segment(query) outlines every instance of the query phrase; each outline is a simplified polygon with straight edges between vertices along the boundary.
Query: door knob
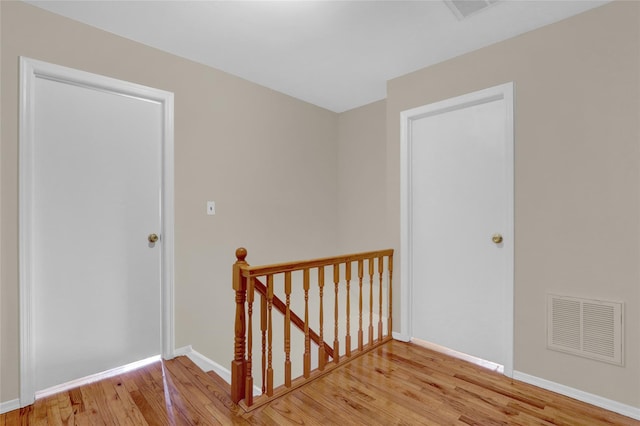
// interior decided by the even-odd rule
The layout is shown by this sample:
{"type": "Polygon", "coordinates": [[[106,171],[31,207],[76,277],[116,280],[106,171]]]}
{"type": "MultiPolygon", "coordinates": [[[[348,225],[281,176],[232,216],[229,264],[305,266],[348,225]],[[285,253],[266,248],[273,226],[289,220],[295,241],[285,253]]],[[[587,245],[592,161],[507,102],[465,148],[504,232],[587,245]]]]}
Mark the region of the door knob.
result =
{"type": "Polygon", "coordinates": [[[497,233],[492,236],[492,240],[495,244],[499,244],[499,243],[503,242],[503,238],[501,234],[497,233]]]}
{"type": "Polygon", "coordinates": [[[148,241],[151,243],[156,243],[159,239],[158,235],[154,233],[153,233],[148,236],[148,241]]]}

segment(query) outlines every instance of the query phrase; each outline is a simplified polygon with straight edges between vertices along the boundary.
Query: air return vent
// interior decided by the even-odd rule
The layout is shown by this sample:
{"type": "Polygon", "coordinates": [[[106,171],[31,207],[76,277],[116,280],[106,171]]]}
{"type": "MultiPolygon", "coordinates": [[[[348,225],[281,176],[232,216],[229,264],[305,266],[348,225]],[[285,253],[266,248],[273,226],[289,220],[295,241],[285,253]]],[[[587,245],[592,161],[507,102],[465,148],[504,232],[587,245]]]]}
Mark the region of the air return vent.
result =
{"type": "Polygon", "coordinates": [[[622,303],[586,299],[548,294],[547,303],[547,344],[548,348],[619,365],[623,365],[623,307],[622,303]]]}
{"type": "Polygon", "coordinates": [[[459,20],[464,19],[476,13],[489,7],[495,3],[500,0],[443,0],[459,20]]]}

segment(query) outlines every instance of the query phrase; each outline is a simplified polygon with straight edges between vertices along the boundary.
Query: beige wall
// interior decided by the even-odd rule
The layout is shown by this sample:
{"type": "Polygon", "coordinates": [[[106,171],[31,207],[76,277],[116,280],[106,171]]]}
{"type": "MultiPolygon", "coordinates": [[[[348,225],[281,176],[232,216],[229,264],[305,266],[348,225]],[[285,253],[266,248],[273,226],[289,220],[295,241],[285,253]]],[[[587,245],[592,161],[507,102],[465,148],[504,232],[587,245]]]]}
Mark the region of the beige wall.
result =
{"type": "Polygon", "coordinates": [[[233,296],[230,278],[235,248],[242,245],[249,249],[249,262],[256,264],[336,254],[337,203],[337,114],[302,102],[213,69],[161,52],[18,2],[0,2],[2,25],[1,35],[2,61],[1,206],[2,232],[0,298],[1,304],[0,403],[18,398],[18,256],[17,251],[18,59],[21,55],[175,92],[175,129],[176,347],[190,344],[201,353],[228,367],[232,358],[233,296]],[[212,217],[205,214],[206,200],[216,200],[218,213],[212,217]]]}
{"type": "Polygon", "coordinates": [[[515,370],[640,408],[640,278],[639,274],[640,164],[639,150],[640,80],[640,2],[615,2],[567,20],[393,80],[388,83],[387,114],[387,186],[391,231],[395,238],[395,246],[399,247],[399,114],[403,110],[511,81],[515,81],[515,370]],[[626,311],[625,367],[620,367],[547,350],[545,328],[545,296],[547,292],[624,302],[626,311]]]}
{"type": "MultiPolygon", "coordinates": [[[[18,398],[17,299],[17,56],[23,55],[172,91],[176,94],[176,346],[189,345],[226,366],[231,359],[231,297],[229,273],[235,247],[242,244],[249,248],[249,261],[254,264],[386,247],[399,248],[399,113],[403,110],[509,81],[516,82],[516,370],[640,407],[640,292],[638,263],[640,227],[640,167],[638,154],[640,101],[640,4],[616,2],[583,15],[388,82],[388,99],[337,115],[260,87],[237,78],[82,25],[20,3],[0,2],[2,62],[1,194],[0,299],[0,402],[18,398]],[[626,367],[617,367],[545,350],[544,295],[549,291],[626,302],[626,367]],[[214,218],[204,215],[204,202],[216,199],[218,213],[214,218]]],[[[395,307],[395,327],[399,329],[399,310],[395,307]]],[[[397,267],[395,283],[401,283],[397,267]]]]}
{"type": "Polygon", "coordinates": [[[340,114],[338,121],[339,140],[338,149],[339,178],[338,195],[339,250],[342,254],[389,248],[391,247],[385,228],[387,214],[386,209],[386,102],[383,100],[340,114]]]}

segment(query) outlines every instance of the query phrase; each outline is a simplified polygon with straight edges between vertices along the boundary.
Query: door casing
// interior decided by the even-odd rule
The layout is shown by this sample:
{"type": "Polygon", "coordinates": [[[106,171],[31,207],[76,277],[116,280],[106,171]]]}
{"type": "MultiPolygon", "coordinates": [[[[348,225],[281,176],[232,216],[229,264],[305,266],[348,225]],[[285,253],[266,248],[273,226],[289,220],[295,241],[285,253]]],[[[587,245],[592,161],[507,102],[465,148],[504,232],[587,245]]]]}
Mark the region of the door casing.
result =
{"type": "Polygon", "coordinates": [[[33,269],[32,256],[33,242],[32,238],[33,192],[34,116],[35,103],[34,90],[36,78],[48,79],[82,87],[153,101],[161,104],[163,110],[161,184],[160,206],[162,243],[161,248],[161,354],[164,359],[174,358],[174,176],[174,160],[173,93],[103,76],[27,58],[20,57],[20,89],[19,184],[19,241],[20,339],[20,403],[22,407],[32,404],[35,399],[35,347],[36,331],[33,326],[34,286],[32,279],[33,269]]]}
{"type": "MultiPolygon", "coordinates": [[[[413,337],[411,304],[413,287],[412,274],[413,267],[412,262],[412,209],[411,130],[412,122],[429,114],[440,113],[497,99],[504,99],[506,107],[506,125],[505,168],[506,184],[504,191],[507,207],[505,236],[509,235],[514,242],[514,122],[513,118],[514,84],[512,82],[426,105],[401,112],[400,167],[401,255],[400,264],[401,280],[402,280],[400,301],[401,307],[401,321],[400,338],[407,341],[413,337]]],[[[503,302],[504,311],[502,315],[506,328],[504,344],[506,349],[504,371],[505,376],[513,376],[513,352],[514,338],[513,334],[514,312],[514,243],[508,246],[506,273],[507,280],[503,302]]]]}

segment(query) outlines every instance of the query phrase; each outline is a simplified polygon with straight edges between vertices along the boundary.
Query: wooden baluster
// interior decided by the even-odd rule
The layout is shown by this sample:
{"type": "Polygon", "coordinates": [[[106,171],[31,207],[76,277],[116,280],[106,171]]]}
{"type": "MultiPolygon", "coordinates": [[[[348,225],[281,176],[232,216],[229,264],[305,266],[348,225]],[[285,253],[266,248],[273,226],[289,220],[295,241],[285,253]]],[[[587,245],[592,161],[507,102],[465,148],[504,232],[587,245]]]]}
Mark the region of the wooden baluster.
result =
{"type": "Polygon", "coordinates": [[[334,362],[339,364],[339,357],[340,359],[339,350],[338,329],[339,309],[338,311],[339,283],[339,264],[333,264],[333,273],[335,293],[334,302],[334,340],[333,344],[334,354],[334,362]]]}
{"type": "Polygon", "coordinates": [[[253,404],[253,387],[252,364],[252,333],[253,329],[252,320],[254,296],[255,278],[252,277],[248,279],[247,292],[247,355],[246,370],[245,393],[245,401],[248,407],[253,404]]]}
{"type": "Polygon", "coordinates": [[[266,391],[266,348],[267,322],[267,300],[265,296],[261,296],[260,302],[261,302],[260,309],[261,307],[261,335],[262,339],[261,344],[261,373],[262,379],[261,388],[263,395],[266,391]]]}
{"type": "Polygon", "coordinates": [[[388,258],[388,317],[387,322],[388,336],[392,336],[392,299],[393,301],[392,292],[392,286],[393,264],[393,253],[388,258]]]}
{"type": "Polygon", "coordinates": [[[373,265],[374,259],[370,258],[368,263],[369,281],[370,286],[369,297],[369,311],[370,313],[369,318],[368,339],[370,346],[373,342],[373,287],[374,267],[373,265]]]}
{"type": "Polygon", "coordinates": [[[310,376],[311,360],[310,344],[309,325],[308,298],[309,300],[309,283],[310,279],[309,270],[308,268],[303,270],[303,278],[304,298],[305,302],[304,333],[304,343],[305,349],[303,361],[303,374],[306,379],[310,376]]]}
{"type": "Polygon", "coordinates": [[[346,292],[346,325],[345,348],[345,355],[350,358],[351,355],[351,347],[350,324],[350,291],[351,269],[351,262],[347,262],[345,266],[346,292]]]}
{"type": "Polygon", "coordinates": [[[273,288],[273,275],[267,275],[267,333],[268,337],[267,348],[267,378],[266,393],[269,397],[273,395],[273,379],[272,356],[272,338],[273,330],[272,313],[274,289],[273,288]]]}
{"type": "Polygon", "coordinates": [[[290,307],[291,279],[291,272],[285,272],[285,290],[286,302],[285,325],[285,336],[284,340],[285,360],[285,387],[291,387],[291,362],[290,358],[291,336],[290,330],[291,326],[290,307]]]}
{"type": "Polygon", "coordinates": [[[324,277],[324,267],[319,267],[318,270],[319,301],[319,338],[320,342],[318,350],[318,366],[319,370],[323,371],[326,362],[326,358],[324,346],[323,327],[323,299],[324,277]]]}
{"type": "Polygon", "coordinates": [[[382,321],[383,307],[383,275],[384,269],[383,258],[381,255],[378,259],[379,286],[379,310],[378,333],[378,340],[381,341],[383,337],[383,325],[382,321]]]}
{"type": "Polygon", "coordinates": [[[285,360],[284,371],[284,387],[292,388],[291,337],[291,323],[304,332],[304,350],[303,371],[305,379],[311,378],[311,341],[319,341],[318,356],[318,369],[323,371],[331,358],[336,365],[340,365],[339,314],[340,263],[345,262],[346,299],[346,313],[345,356],[351,357],[351,284],[353,263],[358,261],[358,352],[364,351],[364,318],[365,264],[368,258],[369,288],[369,350],[374,346],[374,342],[381,342],[385,336],[383,328],[385,259],[387,256],[388,282],[386,339],[392,335],[393,250],[378,251],[374,258],[369,256],[373,253],[364,253],[352,256],[340,256],[303,262],[292,262],[284,264],[249,268],[246,260],[246,250],[241,248],[236,251],[237,260],[233,268],[233,288],[235,292],[236,307],[234,329],[234,356],[231,374],[232,381],[231,392],[232,399],[236,404],[244,399],[247,406],[253,405],[253,388],[254,384],[253,367],[253,316],[256,292],[260,295],[261,362],[262,393],[268,397],[275,397],[273,359],[273,307],[285,316],[284,339],[285,360]],[[333,265],[334,299],[334,335],[333,348],[324,342],[324,280],[325,268],[333,265]],[[309,319],[309,304],[310,272],[312,267],[318,267],[318,282],[320,302],[319,311],[319,336],[311,329],[309,319]],[[303,321],[291,309],[292,275],[294,271],[303,271],[304,306],[305,312],[303,321]],[[374,308],[374,279],[376,258],[378,263],[377,270],[379,276],[377,340],[374,340],[373,316],[374,308]],[[284,274],[285,303],[274,295],[274,276],[280,273],[284,274]],[[263,285],[256,276],[266,276],[267,286],[263,285]]]}
{"type": "Polygon", "coordinates": [[[234,334],[234,359],[231,366],[231,397],[233,402],[237,403],[244,397],[245,375],[246,370],[245,353],[245,333],[246,329],[245,318],[246,280],[242,275],[242,268],[249,265],[245,260],[247,253],[246,249],[239,247],[236,251],[236,256],[237,260],[233,266],[233,289],[235,293],[236,309],[235,313],[234,334]]]}
{"type": "Polygon", "coordinates": [[[358,350],[362,352],[363,346],[363,324],[362,307],[363,301],[362,297],[363,275],[363,266],[364,260],[361,258],[358,262],[358,268],[359,290],[359,317],[358,340],[358,350]]]}

